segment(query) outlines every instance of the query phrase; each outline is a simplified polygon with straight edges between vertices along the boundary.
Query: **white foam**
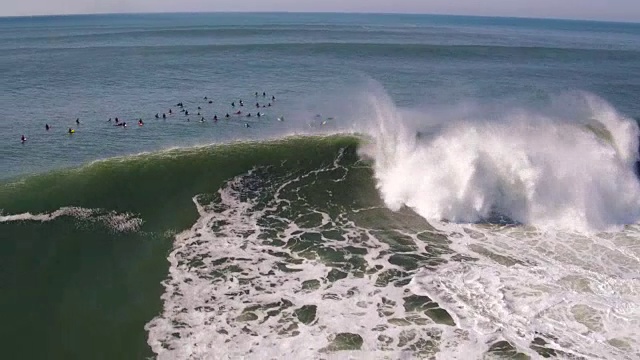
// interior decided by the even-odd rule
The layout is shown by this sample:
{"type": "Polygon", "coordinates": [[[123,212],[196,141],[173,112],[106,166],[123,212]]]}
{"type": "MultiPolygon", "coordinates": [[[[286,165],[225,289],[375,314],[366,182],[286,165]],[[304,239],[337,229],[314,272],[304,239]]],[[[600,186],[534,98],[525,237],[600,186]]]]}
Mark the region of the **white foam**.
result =
{"type": "Polygon", "coordinates": [[[45,222],[52,221],[61,217],[71,217],[82,221],[99,222],[113,231],[122,232],[137,232],[143,223],[142,219],[138,218],[131,214],[125,213],[126,214],[118,213],[113,211],[107,212],[97,209],[90,209],[78,207],[63,207],[50,213],[37,214],[25,213],[9,215],[0,215],[0,223],[33,221],[31,222],[45,222]]]}
{"type": "MultiPolygon", "coordinates": [[[[640,351],[640,341],[635,334],[640,326],[640,250],[636,245],[640,237],[637,227],[613,236],[584,236],[547,232],[527,232],[520,228],[483,228],[478,226],[440,223],[436,226],[453,240],[452,248],[456,254],[472,257],[474,261],[451,261],[439,267],[437,272],[425,271],[417,275],[412,282],[414,292],[430,296],[453,315],[461,328],[469,330],[476,342],[489,343],[505,339],[521,351],[537,358],[530,346],[537,336],[549,342],[547,347],[580,357],[597,359],[604,358],[631,359],[640,351]]],[[[469,347],[463,346],[442,354],[442,358],[449,358],[450,354],[466,354],[471,358],[481,358],[484,350],[472,352],[469,347]]]]}
{"type": "Polygon", "coordinates": [[[504,339],[534,359],[541,356],[530,347],[535,338],[545,339],[547,348],[559,351],[561,357],[633,359],[640,353],[640,341],[635,333],[640,327],[640,232],[636,224],[640,217],[640,186],[633,167],[638,158],[638,128],[636,122],[619,114],[605,102],[592,95],[580,94],[571,105],[579,108],[563,112],[514,109],[486,115],[482,109],[474,106],[461,110],[439,112],[438,120],[426,115],[397,110],[385,95],[376,94],[369,100],[374,120],[367,128],[372,140],[361,152],[373,159],[378,188],[387,206],[396,211],[407,205],[428,220],[452,242],[450,261],[434,270],[422,270],[412,281],[412,291],[433,298],[453,316],[461,330],[468,331],[468,338],[443,347],[437,358],[482,359],[491,344],[504,339]],[[491,218],[496,212],[525,225],[507,226],[469,224],[491,218]]]}
{"type": "MultiPolygon", "coordinates": [[[[364,257],[370,267],[379,265],[387,269],[398,268],[388,263],[389,246],[379,241],[367,229],[359,228],[341,214],[335,217],[307,203],[302,194],[305,186],[313,186],[315,175],[340,168],[338,161],[325,168],[279,179],[273,183],[260,183],[249,173],[230,181],[219,193],[220,201],[206,207],[193,198],[201,217],[191,229],[179,235],[169,259],[171,265],[163,297],[164,309],[162,314],[146,325],[149,334],[148,343],[160,359],[222,359],[325,358],[346,359],[411,358],[404,350],[415,345],[418,353],[421,339],[430,340],[434,338],[433,346],[438,347],[441,334],[452,334],[446,338],[456,338],[452,327],[436,324],[425,316],[420,317],[421,325],[402,320],[408,316],[403,306],[403,297],[410,295],[404,286],[374,286],[377,275],[349,276],[333,282],[326,279],[331,268],[319,260],[307,259],[285,247],[264,245],[262,238],[263,232],[271,229],[260,224],[268,219],[281,221],[285,226],[271,237],[286,242],[302,231],[318,233],[327,228],[346,230],[343,242],[324,238],[319,246],[338,250],[347,246],[367,247],[368,252],[364,257]],[[360,351],[348,351],[326,354],[324,350],[338,333],[358,334],[364,340],[360,351]],[[305,305],[317,306],[316,319],[306,326],[296,318],[294,311],[305,305]],[[275,308],[290,303],[278,315],[268,316],[269,309],[252,309],[252,320],[240,320],[248,306],[273,304],[275,308]],[[267,206],[261,207],[247,194],[251,188],[268,189],[264,194],[269,196],[267,206]],[[320,215],[320,223],[310,228],[301,227],[295,220],[311,213],[320,215]],[[269,250],[284,253],[300,263],[286,263],[294,272],[284,272],[278,265],[286,261],[269,250]],[[316,290],[303,290],[304,281],[320,280],[320,288],[316,290]],[[215,272],[232,265],[238,269],[213,277],[215,272]],[[298,207],[287,219],[283,214],[292,206],[298,207]],[[215,264],[222,258],[230,259],[223,266],[215,264]],[[406,338],[404,346],[398,347],[401,336],[406,338]],[[368,235],[369,241],[361,242],[362,235],[368,235]],[[290,199],[294,193],[296,198],[294,205],[290,199]],[[393,324],[392,317],[402,324],[393,324]]],[[[331,181],[344,181],[344,173],[337,171],[331,181]]]]}

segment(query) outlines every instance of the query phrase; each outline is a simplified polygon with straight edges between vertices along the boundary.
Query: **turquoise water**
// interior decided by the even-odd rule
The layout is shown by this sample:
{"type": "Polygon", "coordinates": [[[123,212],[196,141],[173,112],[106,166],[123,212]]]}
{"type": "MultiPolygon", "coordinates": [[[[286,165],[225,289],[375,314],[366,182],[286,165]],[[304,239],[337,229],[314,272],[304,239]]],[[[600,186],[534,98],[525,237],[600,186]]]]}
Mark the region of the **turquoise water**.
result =
{"type": "Polygon", "coordinates": [[[562,358],[633,358],[638,352],[640,254],[637,247],[640,191],[633,167],[637,159],[640,82],[640,25],[575,21],[411,15],[298,14],[145,14],[0,18],[0,71],[3,81],[0,122],[0,300],[5,353],[16,358],[236,358],[411,357],[470,358],[556,355],[562,358]],[[126,128],[113,126],[116,117],[128,124],[126,128]]]}

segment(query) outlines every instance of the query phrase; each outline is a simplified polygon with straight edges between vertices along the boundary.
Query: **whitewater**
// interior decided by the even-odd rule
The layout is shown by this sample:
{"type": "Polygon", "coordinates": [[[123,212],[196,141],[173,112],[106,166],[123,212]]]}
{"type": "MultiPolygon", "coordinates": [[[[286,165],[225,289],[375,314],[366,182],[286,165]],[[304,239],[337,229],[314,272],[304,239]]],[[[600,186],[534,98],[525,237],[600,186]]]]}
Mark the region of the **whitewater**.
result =
{"type": "Polygon", "coordinates": [[[179,358],[221,359],[226,358],[416,358],[461,359],[526,355],[535,358],[550,356],[575,359],[634,358],[640,350],[640,342],[635,334],[640,325],[640,249],[638,245],[640,184],[634,171],[638,155],[638,124],[590,93],[559,94],[560,103],[571,103],[571,109],[552,106],[542,111],[519,107],[497,108],[469,102],[445,109],[398,109],[380,87],[373,86],[359,98],[361,114],[333,126],[331,133],[354,133],[361,137],[356,163],[345,162],[343,153],[322,167],[309,171],[287,171],[271,175],[272,169],[258,167],[225,183],[214,200],[194,198],[200,218],[194,226],[176,237],[163,297],[165,311],[147,325],[149,344],[160,359],[179,358]],[[333,197],[332,184],[348,185],[350,174],[370,165],[381,203],[349,208],[333,197]],[[311,193],[326,188],[327,203],[317,202],[311,193]]]}

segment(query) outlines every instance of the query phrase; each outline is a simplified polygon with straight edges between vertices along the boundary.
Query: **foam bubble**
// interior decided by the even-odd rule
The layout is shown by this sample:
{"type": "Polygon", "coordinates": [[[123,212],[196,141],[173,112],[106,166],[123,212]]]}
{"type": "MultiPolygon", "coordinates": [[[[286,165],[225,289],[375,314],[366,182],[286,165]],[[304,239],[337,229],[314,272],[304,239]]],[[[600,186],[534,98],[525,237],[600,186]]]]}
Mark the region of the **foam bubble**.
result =
{"type": "MultiPolygon", "coordinates": [[[[484,228],[479,226],[439,223],[437,227],[454,241],[451,245],[457,256],[463,255],[468,261],[451,261],[439,267],[437,272],[422,272],[412,280],[413,292],[431,296],[453,315],[462,328],[468,329],[477,342],[488,343],[504,339],[521,351],[537,358],[534,343],[551,350],[562,357],[631,359],[640,349],[640,344],[634,332],[640,325],[640,272],[640,253],[635,245],[640,237],[637,226],[618,234],[585,237],[573,234],[530,231],[520,227],[484,228]]],[[[469,358],[480,358],[482,351],[472,354],[465,345],[457,349],[449,349],[450,353],[468,354],[469,358]]]]}
{"type": "Polygon", "coordinates": [[[458,338],[451,325],[437,322],[425,314],[439,307],[425,297],[414,297],[408,289],[410,273],[389,260],[393,254],[390,244],[377,238],[372,230],[358,226],[348,217],[351,212],[362,215],[380,208],[345,209],[333,203],[330,184],[336,186],[348,178],[349,170],[340,165],[340,154],[334,163],[315,170],[305,170],[279,175],[277,169],[255,169],[228,182],[211,204],[202,204],[199,197],[193,198],[201,217],[191,229],[179,235],[169,259],[171,265],[163,296],[164,308],[162,314],[147,324],[148,343],[160,359],[183,359],[236,358],[259,359],[288,358],[409,358],[415,355],[427,356],[436,353],[444,340],[458,338]],[[326,188],[322,202],[309,202],[326,188]]]}

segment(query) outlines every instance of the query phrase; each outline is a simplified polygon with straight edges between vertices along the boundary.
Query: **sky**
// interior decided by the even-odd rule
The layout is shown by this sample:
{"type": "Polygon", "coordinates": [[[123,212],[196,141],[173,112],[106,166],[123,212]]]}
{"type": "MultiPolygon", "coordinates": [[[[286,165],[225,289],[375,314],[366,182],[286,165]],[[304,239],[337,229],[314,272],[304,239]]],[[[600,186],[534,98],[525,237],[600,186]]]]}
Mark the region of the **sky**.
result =
{"type": "Polygon", "coordinates": [[[0,8],[0,16],[17,16],[63,14],[109,13],[132,12],[203,12],[252,11],[256,12],[271,11],[310,12],[368,12],[401,13],[451,14],[460,15],[533,17],[622,21],[640,22],[640,0],[16,0],[3,0],[3,4],[0,8]]]}

